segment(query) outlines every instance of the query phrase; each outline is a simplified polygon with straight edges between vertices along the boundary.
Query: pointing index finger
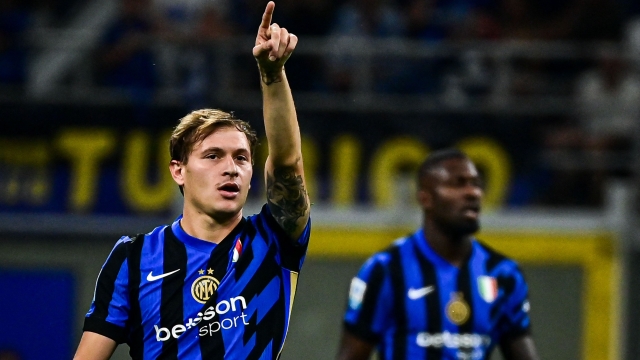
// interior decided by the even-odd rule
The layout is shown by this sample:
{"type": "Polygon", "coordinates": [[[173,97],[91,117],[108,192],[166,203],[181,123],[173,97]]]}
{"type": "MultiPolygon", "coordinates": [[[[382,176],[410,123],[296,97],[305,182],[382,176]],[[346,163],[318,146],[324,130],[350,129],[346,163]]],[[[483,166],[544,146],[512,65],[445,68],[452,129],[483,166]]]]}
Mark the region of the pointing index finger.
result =
{"type": "Polygon", "coordinates": [[[273,12],[274,12],[275,4],[273,1],[269,1],[269,2],[266,7],[265,11],[263,15],[262,20],[260,27],[261,28],[266,30],[269,29],[270,24],[271,24],[273,12]]]}

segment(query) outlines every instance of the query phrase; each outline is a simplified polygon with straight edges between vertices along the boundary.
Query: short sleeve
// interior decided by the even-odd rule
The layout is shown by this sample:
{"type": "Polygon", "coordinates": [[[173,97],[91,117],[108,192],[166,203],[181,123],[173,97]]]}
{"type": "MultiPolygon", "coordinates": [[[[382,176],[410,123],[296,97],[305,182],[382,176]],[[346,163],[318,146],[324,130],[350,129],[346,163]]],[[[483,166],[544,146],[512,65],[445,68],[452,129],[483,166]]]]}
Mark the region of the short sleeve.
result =
{"type": "Polygon", "coordinates": [[[276,221],[272,215],[269,207],[265,204],[261,209],[260,213],[250,218],[256,225],[258,230],[269,244],[269,246],[276,246],[278,250],[278,255],[277,260],[282,267],[292,271],[299,272],[301,268],[305,258],[310,236],[311,220],[310,217],[300,237],[293,242],[276,221]]]}
{"type": "Polygon", "coordinates": [[[127,324],[130,308],[128,283],[129,285],[129,276],[127,258],[127,244],[131,244],[130,239],[125,237],[120,240],[115,246],[105,262],[98,276],[91,306],[85,318],[83,330],[100,334],[114,340],[118,343],[122,343],[126,341],[128,333],[127,324]]]}
{"type": "Polygon", "coordinates": [[[501,282],[504,287],[507,298],[505,302],[502,316],[499,323],[500,335],[500,340],[516,337],[529,333],[531,324],[529,315],[530,305],[528,297],[528,286],[520,269],[516,266],[509,276],[499,277],[498,281],[501,282]]]}
{"type": "Polygon", "coordinates": [[[350,333],[368,342],[373,343],[379,342],[383,335],[384,331],[392,327],[391,312],[392,308],[391,299],[391,284],[384,263],[374,256],[363,265],[357,276],[352,279],[349,290],[348,301],[344,318],[344,326],[350,333]]]}

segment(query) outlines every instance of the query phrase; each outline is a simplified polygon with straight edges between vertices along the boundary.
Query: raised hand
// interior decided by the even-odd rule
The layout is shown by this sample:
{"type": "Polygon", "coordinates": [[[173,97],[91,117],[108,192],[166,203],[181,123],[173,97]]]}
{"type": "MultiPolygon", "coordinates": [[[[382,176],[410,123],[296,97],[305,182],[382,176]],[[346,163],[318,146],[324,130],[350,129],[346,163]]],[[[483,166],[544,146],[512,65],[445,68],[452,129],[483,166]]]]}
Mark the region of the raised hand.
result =
{"type": "Polygon", "coordinates": [[[275,3],[271,1],[267,4],[257,35],[255,45],[253,49],[253,54],[257,61],[263,83],[269,85],[282,80],[282,70],[285,63],[291,55],[296,45],[298,40],[297,36],[288,32],[286,28],[281,28],[277,23],[271,24],[275,3]]]}

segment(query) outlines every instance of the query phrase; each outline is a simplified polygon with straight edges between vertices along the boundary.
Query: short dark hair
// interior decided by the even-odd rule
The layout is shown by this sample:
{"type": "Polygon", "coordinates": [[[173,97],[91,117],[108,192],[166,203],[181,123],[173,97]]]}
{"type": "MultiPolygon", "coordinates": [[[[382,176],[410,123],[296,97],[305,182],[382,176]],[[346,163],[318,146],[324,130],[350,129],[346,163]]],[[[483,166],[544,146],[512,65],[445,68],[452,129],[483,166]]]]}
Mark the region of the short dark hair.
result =
{"type": "Polygon", "coordinates": [[[451,159],[470,159],[464,152],[454,148],[447,148],[445,149],[437,150],[429,155],[423,162],[420,166],[418,172],[418,178],[416,179],[420,185],[425,176],[439,166],[443,161],[451,159]]]}

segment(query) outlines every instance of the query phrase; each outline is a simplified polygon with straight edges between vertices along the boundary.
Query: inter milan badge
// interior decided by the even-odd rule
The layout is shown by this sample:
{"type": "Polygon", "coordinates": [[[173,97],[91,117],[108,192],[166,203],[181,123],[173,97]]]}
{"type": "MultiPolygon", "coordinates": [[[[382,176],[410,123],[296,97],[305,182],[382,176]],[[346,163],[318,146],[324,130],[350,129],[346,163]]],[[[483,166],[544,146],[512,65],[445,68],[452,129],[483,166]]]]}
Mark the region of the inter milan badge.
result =
{"type": "Polygon", "coordinates": [[[465,301],[462,293],[458,292],[453,292],[451,298],[451,300],[447,303],[446,308],[446,314],[449,320],[453,323],[457,325],[461,325],[465,323],[468,319],[470,314],[470,307],[465,301]]]}
{"type": "Polygon", "coordinates": [[[199,270],[199,274],[202,275],[196,279],[193,283],[191,287],[191,293],[193,298],[198,302],[203,304],[213,296],[218,288],[219,282],[215,277],[210,275],[214,273],[212,269],[207,269],[207,275],[204,275],[205,271],[203,270],[199,270]]]}

